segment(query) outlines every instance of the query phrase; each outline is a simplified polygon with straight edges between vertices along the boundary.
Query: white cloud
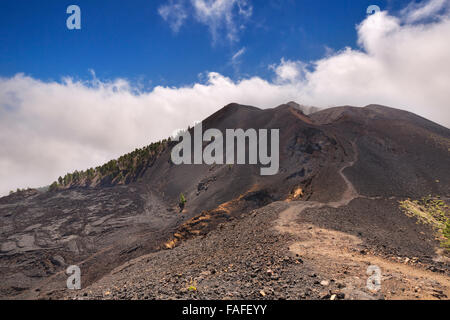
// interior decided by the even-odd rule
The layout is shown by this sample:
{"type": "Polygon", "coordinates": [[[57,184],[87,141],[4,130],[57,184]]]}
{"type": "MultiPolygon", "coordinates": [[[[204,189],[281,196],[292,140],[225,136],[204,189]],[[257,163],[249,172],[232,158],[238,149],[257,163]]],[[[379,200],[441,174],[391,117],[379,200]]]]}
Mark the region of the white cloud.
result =
{"type": "Polygon", "coordinates": [[[450,43],[447,38],[450,33],[450,17],[448,13],[441,14],[439,19],[420,23],[405,23],[405,16],[394,17],[384,12],[366,18],[357,28],[360,50],[346,48],[309,64],[310,68],[306,69],[303,62],[282,59],[279,65],[271,66],[275,73],[271,82],[257,77],[234,81],[217,73],[208,73],[206,82],[178,88],[157,87],[149,92],[141,92],[122,79],[106,83],[95,78],[89,83],[66,79],[62,83],[41,81],[21,74],[11,78],[0,78],[0,189],[0,194],[4,194],[10,189],[29,186],[33,187],[47,184],[66,172],[98,165],[135,148],[169,136],[178,128],[184,128],[198,120],[206,117],[228,103],[235,102],[266,108],[293,100],[303,104],[321,107],[340,105],[364,106],[372,102],[409,110],[446,126],[450,127],[450,89],[450,43]]]}
{"type": "Polygon", "coordinates": [[[406,109],[448,126],[450,125],[450,110],[448,106],[450,95],[450,43],[447,39],[450,32],[450,21],[448,13],[438,21],[425,24],[401,24],[400,19],[390,16],[384,11],[368,18],[358,26],[358,38],[363,50],[353,50],[348,48],[334,55],[315,62],[313,71],[307,73],[302,81],[301,91],[306,102],[322,106],[341,104],[351,104],[359,106],[371,103],[378,103],[406,109]]]}
{"type": "Polygon", "coordinates": [[[402,12],[403,16],[404,16],[407,23],[411,23],[415,22],[435,16],[443,10],[449,10],[449,0],[429,0],[431,1],[418,2],[420,3],[413,2],[405,8],[402,12]]]}
{"type": "Polygon", "coordinates": [[[218,33],[221,29],[225,29],[227,37],[230,41],[236,41],[238,38],[238,20],[240,17],[249,18],[252,14],[252,6],[245,0],[192,0],[192,4],[194,8],[196,18],[201,22],[208,26],[212,35],[214,41],[217,41],[218,37],[218,33]],[[238,10],[237,14],[235,14],[234,10],[237,6],[238,10]]]}
{"type": "Polygon", "coordinates": [[[168,22],[172,30],[176,33],[178,32],[185,21],[188,17],[187,9],[185,7],[182,1],[169,0],[168,4],[159,7],[158,12],[163,19],[168,22]]]}
{"type": "Polygon", "coordinates": [[[281,63],[277,65],[275,64],[270,66],[270,69],[274,70],[276,77],[275,81],[282,84],[285,83],[290,83],[301,82],[305,75],[306,71],[306,64],[300,61],[294,61],[286,60],[282,57],[281,63]]]}
{"type": "Polygon", "coordinates": [[[245,53],[247,48],[243,47],[234,54],[233,55],[231,59],[232,64],[236,64],[239,60],[245,53]]]}
{"type": "Polygon", "coordinates": [[[168,4],[161,6],[158,11],[162,18],[167,21],[174,31],[177,33],[191,12],[194,19],[208,27],[215,43],[219,40],[221,32],[224,32],[229,41],[234,42],[239,39],[239,30],[243,28],[242,22],[244,22],[251,17],[253,10],[252,6],[248,0],[190,0],[190,5],[189,10],[185,5],[183,0],[169,0],[168,4]]]}

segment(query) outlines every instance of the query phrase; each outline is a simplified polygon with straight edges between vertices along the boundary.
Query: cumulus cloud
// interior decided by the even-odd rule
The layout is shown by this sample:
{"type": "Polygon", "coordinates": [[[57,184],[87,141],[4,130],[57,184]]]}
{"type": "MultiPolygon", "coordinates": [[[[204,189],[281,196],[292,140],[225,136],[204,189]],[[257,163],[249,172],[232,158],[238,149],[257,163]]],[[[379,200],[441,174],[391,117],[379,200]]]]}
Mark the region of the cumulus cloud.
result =
{"type": "Polygon", "coordinates": [[[190,13],[196,21],[203,24],[209,28],[214,43],[218,42],[220,33],[223,31],[230,42],[234,42],[238,40],[238,34],[240,29],[244,28],[243,22],[250,18],[254,9],[248,0],[191,0],[186,5],[184,0],[170,0],[167,4],[161,6],[158,11],[162,18],[168,22],[174,32],[178,32],[190,13]]]}
{"type": "Polygon", "coordinates": [[[284,83],[290,83],[301,82],[304,78],[306,73],[306,69],[307,65],[301,61],[297,61],[285,60],[283,57],[280,64],[274,64],[269,67],[271,69],[275,72],[276,76],[275,82],[283,84],[284,83]]]}
{"type": "Polygon", "coordinates": [[[403,24],[400,18],[391,16],[386,12],[381,12],[369,17],[358,26],[358,42],[361,47],[361,51],[347,48],[329,57],[313,62],[313,71],[306,73],[304,78],[300,82],[300,90],[305,101],[322,106],[349,104],[360,106],[372,103],[378,103],[410,110],[447,126],[450,126],[450,110],[448,106],[450,95],[448,88],[450,84],[450,42],[446,40],[450,31],[450,17],[448,13],[435,21],[425,24],[403,24]]]}
{"type": "Polygon", "coordinates": [[[395,17],[384,11],[368,17],[357,27],[359,49],[345,48],[316,61],[306,62],[282,59],[280,64],[269,66],[275,72],[271,80],[254,77],[236,81],[214,72],[208,74],[205,82],[177,88],[157,87],[148,92],[143,92],[121,79],[109,82],[103,82],[95,78],[89,82],[75,81],[69,78],[61,82],[45,82],[20,74],[10,78],[0,78],[0,190],[0,194],[5,194],[11,188],[46,185],[66,172],[95,166],[136,148],[169,136],[178,128],[183,128],[211,114],[230,102],[235,102],[268,108],[293,100],[303,104],[325,107],[339,105],[364,106],[373,102],[411,111],[446,126],[450,127],[450,110],[448,104],[450,100],[450,43],[447,38],[450,33],[450,17],[448,10],[440,9],[438,19],[434,15],[437,11],[431,10],[428,16],[409,24],[407,17],[414,14],[410,7],[408,13],[395,17]]]}

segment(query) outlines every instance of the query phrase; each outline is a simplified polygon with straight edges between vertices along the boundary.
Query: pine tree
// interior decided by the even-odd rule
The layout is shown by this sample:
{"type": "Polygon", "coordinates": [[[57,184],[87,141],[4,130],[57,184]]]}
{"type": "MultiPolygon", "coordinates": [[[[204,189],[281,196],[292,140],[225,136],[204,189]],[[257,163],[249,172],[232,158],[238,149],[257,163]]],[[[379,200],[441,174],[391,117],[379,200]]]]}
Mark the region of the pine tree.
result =
{"type": "Polygon", "coordinates": [[[49,188],[49,191],[56,191],[58,188],[58,184],[56,181],[52,183],[49,188]]]}

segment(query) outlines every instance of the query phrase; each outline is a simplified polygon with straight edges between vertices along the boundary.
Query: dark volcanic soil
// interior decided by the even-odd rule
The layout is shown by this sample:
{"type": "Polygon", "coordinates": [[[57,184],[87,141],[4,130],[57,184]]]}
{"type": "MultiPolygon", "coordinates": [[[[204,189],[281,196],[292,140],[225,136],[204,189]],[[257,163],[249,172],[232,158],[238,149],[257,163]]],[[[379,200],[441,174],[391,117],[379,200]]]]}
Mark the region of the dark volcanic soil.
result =
{"type": "MultiPolygon", "coordinates": [[[[382,299],[386,298],[429,299],[444,299],[448,297],[450,280],[441,263],[419,258],[406,264],[404,256],[392,256],[394,248],[387,246],[380,249],[363,238],[342,232],[336,232],[340,227],[340,221],[328,221],[329,229],[306,222],[301,214],[295,224],[286,224],[293,232],[280,232],[277,228],[282,213],[289,209],[296,208],[297,203],[276,202],[233,221],[224,224],[204,237],[189,240],[174,249],[161,251],[138,258],[116,269],[102,280],[83,290],[65,297],[71,299],[330,299],[334,294],[336,299],[382,299]],[[366,289],[367,267],[373,264],[380,266],[383,273],[382,292],[374,293],[366,289]]],[[[373,237],[381,236],[377,230],[373,232],[371,226],[355,220],[355,226],[361,234],[369,234],[373,237]]],[[[319,210],[322,215],[333,214],[332,207],[319,210]]],[[[341,210],[359,210],[357,205],[350,204],[341,210]]],[[[411,257],[421,252],[410,245],[411,257]]],[[[404,218],[399,213],[398,220],[404,218]]]]}
{"type": "Polygon", "coordinates": [[[117,269],[110,275],[104,278],[94,286],[77,293],[75,297],[83,298],[132,299],[260,299],[264,290],[266,299],[283,298],[298,299],[307,297],[318,298],[320,285],[314,285],[318,277],[312,277],[313,270],[302,264],[301,260],[289,254],[287,248],[292,236],[276,233],[271,226],[276,219],[279,211],[287,207],[286,203],[274,203],[244,218],[220,225],[218,229],[203,237],[189,240],[172,250],[166,250],[139,258],[117,269]],[[310,287],[317,288],[311,292],[310,287]]]}
{"type": "Polygon", "coordinates": [[[261,177],[258,166],[219,165],[175,166],[170,161],[170,150],[161,153],[137,181],[124,186],[73,189],[43,193],[32,190],[0,199],[0,298],[148,299],[381,299],[446,299],[450,293],[448,258],[436,238],[436,231],[399,211],[399,201],[408,198],[416,199],[430,194],[447,200],[450,195],[450,173],[449,169],[450,130],[407,112],[380,106],[332,108],[307,116],[292,104],[266,110],[232,104],[222,109],[203,122],[203,128],[255,128],[280,129],[280,171],[278,175],[261,177]],[[65,269],[71,263],[81,267],[83,291],[67,291],[65,269]],[[380,292],[371,292],[366,288],[367,268],[372,264],[382,270],[382,288],[380,292]],[[182,213],[177,209],[180,192],[186,196],[187,202],[182,213]]]}
{"type": "Polygon", "coordinates": [[[1,244],[0,267],[2,280],[0,284],[0,296],[17,295],[21,298],[34,298],[43,291],[66,289],[63,280],[67,278],[63,272],[68,265],[76,264],[84,269],[84,283],[88,284],[98,279],[118,265],[146,253],[158,250],[160,242],[167,241],[168,236],[183,221],[181,217],[168,210],[148,188],[139,184],[127,187],[121,186],[92,190],[79,189],[62,191],[55,194],[30,191],[23,195],[0,199],[1,244]],[[38,287],[39,291],[31,290],[38,287]]]}

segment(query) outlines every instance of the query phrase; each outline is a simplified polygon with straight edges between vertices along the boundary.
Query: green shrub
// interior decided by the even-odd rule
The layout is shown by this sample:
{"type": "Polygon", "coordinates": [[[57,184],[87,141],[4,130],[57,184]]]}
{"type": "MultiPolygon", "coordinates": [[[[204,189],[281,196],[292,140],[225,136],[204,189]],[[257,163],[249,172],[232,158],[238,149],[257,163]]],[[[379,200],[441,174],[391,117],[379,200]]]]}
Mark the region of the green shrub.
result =
{"type": "Polygon", "coordinates": [[[181,212],[184,208],[187,201],[184,195],[183,194],[182,192],[180,195],[179,204],[179,206],[181,210],[181,212]]]}
{"type": "Polygon", "coordinates": [[[418,200],[413,200],[409,199],[404,201],[400,201],[400,206],[405,214],[411,217],[416,217],[420,223],[426,224],[432,226],[437,232],[442,239],[441,246],[449,250],[450,248],[450,213],[449,208],[444,201],[441,200],[439,196],[433,198],[431,195],[418,200]]]}
{"type": "Polygon", "coordinates": [[[442,246],[447,249],[450,249],[450,219],[448,219],[446,223],[445,228],[443,230],[443,235],[445,238],[446,239],[442,242],[442,246]]]}

